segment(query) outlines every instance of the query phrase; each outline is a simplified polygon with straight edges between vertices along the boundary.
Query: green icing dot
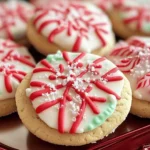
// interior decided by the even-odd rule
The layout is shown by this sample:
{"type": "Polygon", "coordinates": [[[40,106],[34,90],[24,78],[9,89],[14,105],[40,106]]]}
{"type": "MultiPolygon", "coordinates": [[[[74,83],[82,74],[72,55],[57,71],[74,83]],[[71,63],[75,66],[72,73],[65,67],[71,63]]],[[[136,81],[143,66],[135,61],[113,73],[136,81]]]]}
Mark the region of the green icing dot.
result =
{"type": "Polygon", "coordinates": [[[150,32],[150,23],[145,23],[143,26],[143,30],[146,32],[150,32]]]}
{"type": "Polygon", "coordinates": [[[94,123],[99,124],[100,123],[100,119],[97,117],[96,116],[93,120],[94,123]]]}
{"type": "Polygon", "coordinates": [[[0,91],[0,95],[2,95],[2,91],[0,91]]]}
{"type": "Polygon", "coordinates": [[[90,123],[89,123],[85,129],[87,131],[93,130],[94,129],[101,125],[105,122],[105,120],[111,116],[115,109],[117,104],[117,100],[113,100],[115,101],[111,101],[107,102],[107,108],[101,113],[94,117],[90,123]]]}
{"type": "Polygon", "coordinates": [[[107,116],[111,113],[106,110],[102,113],[106,116],[107,116]]]}
{"type": "Polygon", "coordinates": [[[96,116],[101,120],[103,120],[104,116],[103,114],[96,116]]]}
{"type": "Polygon", "coordinates": [[[50,62],[56,61],[63,60],[63,57],[61,52],[59,50],[56,54],[52,55],[48,55],[46,59],[50,62]]]}
{"type": "Polygon", "coordinates": [[[91,124],[88,126],[89,130],[93,130],[94,128],[95,127],[91,124]]]}
{"type": "Polygon", "coordinates": [[[114,109],[114,105],[111,103],[109,106],[110,109],[114,109]]]}

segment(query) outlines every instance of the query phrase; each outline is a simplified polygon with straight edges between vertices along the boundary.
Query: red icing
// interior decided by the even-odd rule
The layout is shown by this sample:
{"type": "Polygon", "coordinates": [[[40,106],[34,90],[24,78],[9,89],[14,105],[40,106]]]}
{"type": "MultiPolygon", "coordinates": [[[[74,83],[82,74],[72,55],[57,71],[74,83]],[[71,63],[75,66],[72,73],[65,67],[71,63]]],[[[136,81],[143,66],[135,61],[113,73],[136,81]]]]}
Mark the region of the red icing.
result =
{"type": "Polygon", "coordinates": [[[136,89],[147,87],[150,87],[150,73],[145,74],[142,78],[141,78],[138,80],[136,89]]]}
{"type": "Polygon", "coordinates": [[[150,48],[147,44],[147,43],[142,40],[142,39],[135,37],[130,38],[127,42],[119,42],[116,47],[111,53],[110,56],[121,57],[121,59],[117,64],[117,68],[118,66],[120,70],[124,72],[131,72],[131,71],[134,67],[140,63],[141,59],[138,55],[139,55],[140,51],[143,51],[143,48],[150,48]]]}
{"type": "Polygon", "coordinates": [[[12,54],[16,51],[14,50],[9,50],[7,54],[1,59],[1,61],[5,61],[3,62],[10,60],[14,60],[19,61],[19,62],[27,65],[31,67],[35,67],[35,65],[31,62],[24,56],[23,56],[16,54],[12,54]]]}
{"type": "Polygon", "coordinates": [[[14,78],[18,81],[21,82],[23,78],[26,74],[26,72],[22,71],[16,69],[15,66],[10,64],[11,65],[6,66],[5,66],[5,62],[10,62],[16,61],[28,66],[33,67],[35,67],[35,65],[29,60],[30,56],[21,55],[14,49],[19,47],[20,47],[20,46],[8,40],[4,41],[1,41],[1,51],[0,49],[1,57],[1,62],[4,63],[4,65],[1,65],[0,68],[0,72],[3,73],[4,73],[4,81],[6,89],[8,93],[11,93],[13,89],[12,86],[11,79],[14,78]]]}
{"type": "Polygon", "coordinates": [[[64,31],[68,32],[67,33],[67,36],[72,36],[73,32],[77,32],[77,36],[74,43],[72,47],[72,51],[76,52],[80,49],[82,42],[82,41],[84,38],[88,39],[90,35],[88,35],[89,29],[89,28],[93,28],[97,36],[102,44],[102,46],[105,46],[107,42],[106,41],[104,37],[104,34],[108,34],[107,30],[105,28],[106,22],[103,22],[93,23],[95,19],[94,20],[94,16],[101,16],[102,14],[89,11],[86,7],[78,3],[67,3],[66,5],[64,4],[57,4],[57,7],[51,7],[50,6],[49,11],[45,10],[41,10],[39,12],[41,11],[41,13],[35,18],[33,23],[36,25],[42,18],[46,16],[51,15],[52,12],[59,16],[57,20],[57,16],[55,19],[48,19],[41,23],[37,30],[38,30],[39,33],[41,33],[43,29],[49,25],[51,25],[55,24],[56,26],[48,36],[48,41],[50,42],[54,42],[54,39],[58,34],[63,32],[64,31]],[[72,10],[73,9],[79,13],[80,15],[76,17],[75,18],[71,12],[72,10]],[[72,16],[72,20],[70,20],[69,21],[68,16],[72,16]],[[85,19],[86,16],[90,17],[88,18],[90,19],[85,19]]]}
{"type": "Polygon", "coordinates": [[[134,17],[129,17],[123,20],[123,21],[125,24],[129,24],[135,22],[137,22],[136,28],[139,30],[143,29],[142,28],[143,22],[145,20],[150,21],[150,15],[147,13],[149,13],[149,9],[148,11],[147,9],[143,7],[144,8],[139,8],[134,7],[130,8],[124,9],[124,11],[132,11],[136,10],[137,11],[137,15],[134,17]]]}
{"type": "Polygon", "coordinates": [[[38,114],[42,112],[48,108],[53,106],[54,105],[55,105],[60,102],[60,99],[58,99],[48,102],[45,103],[36,108],[36,113],[38,114]]]}
{"type": "Polygon", "coordinates": [[[80,124],[81,120],[82,121],[84,113],[86,108],[86,104],[85,101],[82,101],[81,107],[80,108],[79,115],[77,115],[76,120],[73,124],[70,130],[70,133],[75,133],[75,132],[80,124]]]}
{"type": "MultiPolygon", "coordinates": [[[[68,101],[72,101],[72,97],[69,94],[70,89],[74,90],[80,97],[82,101],[80,107],[79,113],[76,117],[76,119],[73,123],[70,130],[70,133],[75,133],[83,118],[84,113],[87,105],[90,107],[91,111],[95,114],[99,114],[100,110],[95,106],[95,102],[103,103],[106,102],[106,99],[102,97],[90,96],[88,94],[93,88],[93,86],[89,86],[88,84],[87,88],[83,91],[79,90],[79,89],[74,87],[74,82],[77,78],[81,78],[83,76],[88,72],[90,65],[89,63],[85,69],[80,74],[76,76],[74,75],[69,75],[74,79],[67,82],[65,86],[61,84],[55,85],[55,88],[52,88],[45,83],[37,81],[32,81],[29,86],[38,87],[43,87],[43,89],[35,92],[31,93],[30,97],[31,101],[32,101],[41,96],[44,94],[48,94],[55,91],[55,90],[60,89],[65,87],[65,89],[61,98],[47,102],[44,103],[37,107],[36,112],[40,113],[53,106],[57,104],[59,104],[58,123],[58,131],[63,134],[64,130],[65,110],[67,100],[68,101]]],[[[79,66],[77,65],[81,62],[79,61],[87,54],[83,53],[79,54],[74,60],[71,60],[67,52],[62,52],[63,57],[67,64],[68,65],[74,65],[79,66]]],[[[110,94],[114,95],[119,101],[120,97],[114,91],[105,86],[102,82],[97,80],[93,82],[91,79],[91,84],[95,85],[98,88],[109,94],[110,94]]],[[[99,58],[94,61],[93,62],[92,64],[95,69],[98,69],[102,67],[100,63],[101,63],[106,60],[104,59],[106,58],[99,58]]],[[[50,80],[57,80],[57,78],[60,78],[64,79],[68,77],[66,74],[66,76],[62,75],[57,75],[57,77],[56,78],[56,73],[54,69],[53,71],[48,78],[50,80]]],[[[46,72],[50,70],[49,66],[48,64],[43,66],[46,68],[35,68],[33,72],[34,73],[38,73],[37,69],[41,71],[42,72],[46,72]]],[[[116,68],[114,68],[104,74],[103,78],[107,79],[108,76],[111,77],[111,74],[116,72],[119,70],[116,68]]],[[[112,80],[112,81],[116,81],[124,79],[120,76],[117,76],[113,75],[112,80]]],[[[59,66],[60,70],[59,72],[63,72],[64,71],[64,67],[61,63],[59,66]]],[[[43,65],[45,61],[48,63],[47,60],[43,60],[41,64],[43,65]]],[[[99,73],[98,76],[102,77],[99,73]]],[[[82,80],[85,82],[87,81],[82,80]]]]}
{"type": "Polygon", "coordinates": [[[5,73],[4,77],[4,81],[7,92],[11,93],[12,92],[12,88],[11,79],[12,77],[19,81],[20,82],[21,82],[23,78],[26,74],[25,72],[15,70],[14,68],[16,67],[12,65],[13,66],[6,67],[4,66],[0,66],[0,72],[4,72],[5,73]]]}
{"type": "Polygon", "coordinates": [[[125,14],[123,13],[127,13],[129,15],[127,16],[122,20],[124,24],[129,25],[127,24],[132,24],[132,23],[136,24],[136,29],[140,31],[141,31],[143,27],[142,27],[144,22],[150,23],[150,15],[149,10],[150,6],[149,8],[149,3],[146,4],[148,5],[143,5],[144,3],[143,1],[143,4],[139,4],[139,3],[135,1],[135,5],[128,5],[128,2],[124,1],[126,0],[121,0],[120,2],[118,1],[115,5],[115,1],[113,2],[114,4],[113,4],[116,9],[120,11],[120,13],[125,14]],[[134,14],[133,16],[130,14],[134,14]]]}
{"type": "Polygon", "coordinates": [[[132,68],[133,69],[138,63],[139,65],[140,59],[139,57],[133,57],[131,58],[126,58],[121,60],[120,64],[117,64],[117,68],[118,67],[124,72],[130,72],[132,68]]]}

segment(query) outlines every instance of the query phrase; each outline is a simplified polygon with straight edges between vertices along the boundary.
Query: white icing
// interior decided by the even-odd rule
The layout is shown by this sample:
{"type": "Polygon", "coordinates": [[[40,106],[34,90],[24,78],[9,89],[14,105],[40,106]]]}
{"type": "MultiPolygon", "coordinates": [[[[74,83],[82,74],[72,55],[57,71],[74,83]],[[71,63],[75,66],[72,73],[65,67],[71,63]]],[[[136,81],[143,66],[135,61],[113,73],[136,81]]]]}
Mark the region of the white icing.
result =
{"type": "MultiPolygon", "coordinates": [[[[101,57],[94,55],[90,54],[86,54],[80,61],[83,63],[83,67],[78,69],[77,70],[74,66],[70,66],[63,60],[59,60],[55,61],[55,57],[54,60],[50,64],[56,69],[57,73],[57,75],[60,74],[58,66],[60,65],[58,64],[63,64],[65,68],[65,70],[63,74],[67,77],[67,79],[63,79],[49,80],[49,76],[53,74],[49,72],[45,72],[33,73],[30,84],[33,81],[37,81],[42,78],[41,82],[46,84],[51,87],[55,89],[55,85],[60,84],[66,85],[69,81],[74,81],[73,85],[72,86],[80,91],[84,91],[88,85],[92,86],[94,88],[88,93],[85,95],[90,96],[103,97],[107,99],[107,102],[103,103],[99,102],[94,102],[94,104],[100,111],[100,113],[104,112],[104,111],[108,106],[109,101],[113,102],[111,103],[116,102],[116,97],[101,90],[97,88],[94,84],[90,83],[89,84],[90,79],[97,80],[97,79],[107,87],[114,91],[115,92],[119,95],[121,95],[121,92],[124,84],[124,80],[123,79],[118,81],[111,82],[107,82],[103,80],[103,79],[99,77],[105,74],[105,73],[113,68],[117,67],[107,59],[100,63],[102,66],[101,68],[97,70],[100,74],[101,75],[94,75],[93,76],[91,72],[86,73],[82,78],[76,78],[76,80],[75,80],[70,76],[71,74],[76,76],[80,74],[83,70],[85,70],[87,65],[92,63],[92,62],[101,57]],[[69,69],[73,67],[74,71],[69,69]],[[83,83],[83,79],[87,81],[83,83]]],[[[82,103],[82,98],[71,88],[69,92],[70,97],[71,95],[72,101],[68,101],[66,102],[65,113],[65,128],[65,132],[69,132],[73,122],[76,121],[76,117],[79,111],[81,103],[82,103]]],[[[58,111],[60,106],[59,103],[47,109],[39,114],[38,115],[42,121],[43,120],[49,127],[56,129],[58,129],[58,111]]],[[[53,93],[54,92],[43,94],[32,101],[33,106],[35,109],[42,104],[54,100],[63,96],[63,93],[66,88],[66,87],[60,89],[53,93]]],[[[76,133],[79,133],[86,132],[86,127],[92,120],[94,116],[96,116],[91,109],[87,103],[83,119],[77,129],[76,133]]],[[[26,89],[26,93],[28,97],[29,96],[34,92],[43,89],[43,87],[36,87],[30,86],[30,88],[26,89]]],[[[75,58],[80,54],[78,53],[68,53],[69,56],[72,61],[75,58]]],[[[122,73],[118,70],[118,71],[110,75],[111,76],[121,76],[123,77],[122,73]]],[[[37,68],[45,67],[39,62],[36,67],[37,68]]],[[[90,68],[93,70],[94,72],[94,68],[90,68]]],[[[48,57],[51,56],[50,54],[48,57]]]]}
{"type": "Polygon", "coordinates": [[[145,75],[148,73],[150,73],[150,38],[146,37],[142,37],[134,36],[135,37],[131,37],[127,42],[118,43],[112,52],[112,53],[118,48],[124,47],[128,46],[129,47],[125,50],[128,51],[132,48],[135,51],[129,55],[131,56],[119,56],[119,54],[123,54],[122,50],[121,49],[118,55],[115,55],[109,56],[109,59],[113,61],[116,65],[123,64],[120,62],[124,59],[132,58],[130,59],[135,60],[139,57],[140,61],[138,64],[137,63],[133,69],[130,69],[134,63],[136,61],[131,61],[133,62],[129,65],[125,67],[119,67],[121,71],[123,71],[129,80],[130,81],[133,93],[133,96],[138,99],[149,101],[150,101],[149,97],[150,87],[150,77],[145,75]],[[144,48],[128,44],[128,43],[133,41],[136,40],[146,43],[144,48]],[[141,83],[141,87],[137,88],[140,83],[141,83]],[[145,77],[142,81],[141,78],[144,77],[144,75],[145,77]],[[130,72],[125,72],[125,71],[129,71],[130,72]]]}
{"type": "Polygon", "coordinates": [[[0,5],[0,37],[3,38],[9,38],[7,31],[7,30],[8,29],[11,34],[13,38],[13,39],[17,40],[25,37],[26,29],[26,22],[23,21],[20,16],[23,16],[25,18],[30,19],[32,16],[34,12],[34,7],[30,4],[26,2],[23,2],[14,0],[10,0],[7,2],[1,2],[0,5]],[[5,21],[7,25],[7,28],[5,27],[6,28],[2,28],[4,23],[5,21]],[[20,7],[22,7],[20,11],[20,14],[18,10],[16,10],[20,7]],[[8,25],[11,23],[13,23],[13,25],[8,25]],[[9,14],[8,12],[9,10],[9,14]]]}
{"type": "MultiPolygon", "coordinates": [[[[38,29],[40,25],[48,20],[54,20],[52,19],[61,20],[62,22],[61,26],[65,25],[67,26],[69,20],[70,21],[73,23],[75,23],[74,18],[79,18],[81,17],[86,20],[93,18],[94,20],[91,24],[104,23],[106,23],[107,24],[103,26],[102,24],[100,27],[101,29],[106,30],[107,34],[104,33],[100,31],[102,38],[107,42],[113,39],[113,35],[112,31],[111,24],[107,16],[99,9],[90,3],[80,3],[83,5],[80,5],[86,7],[87,11],[91,11],[93,13],[90,15],[84,15],[82,10],[80,11],[75,9],[64,2],[63,5],[64,6],[53,6],[54,8],[58,8],[59,10],[64,11],[64,9],[68,7],[70,11],[70,13],[66,16],[62,13],[57,14],[53,11],[49,11],[48,15],[46,15],[40,19],[39,19],[35,25],[36,29],[38,29]],[[61,19],[65,17],[65,21],[64,21],[61,19]],[[97,14],[97,15],[95,14],[96,12],[97,14]]],[[[101,40],[98,37],[95,32],[93,27],[90,25],[87,27],[84,22],[80,22],[80,26],[78,25],[76,25],[76,27],[81,28],[83,27],[88,29],[87,34],[88,39],[84,37],[82,40],[79,50],[80,51],[90,52],[99,48],[103,47],[101,40]]],[[[67,29],[65,29],[65,30],[58,34],[54,37],[54,43],[65,49],[67,48],[67,50],[72,49],[75,42],[77,38],[81,33],[79,33],[79,31],[72,29],[72,35],[70,36],[67,35],[67,29]]],[[[48,37],[53,30],[60,27],[57,23],[53,23],[48,25],[42,30],[42,35],[48,37]]],[[[38,11],[35,16],[35,20],[42,12],[42,11],[38,11]]]]}
{"type": "MultiPolygon", "coordinates": [[[[11,54],[14,55],[23,56],[27,56],[31,57],[27,60],[34,64],[36,64],[35,63],[32,57],[28,51],[26,47],[20,46],[13,48],[13,46],[7,47],[3,45],[4,43],[8,45],[13,45],[17,46],[12,41],[4,40],[0,39],[0,50],[1,52],[2,49],[3,53],[0,52],[0,69],[3,67],[4,67],[9,70],[8,68],[13,65],[15,68],[13,70],[21,71],[25,72],[29,72],[32,71],[33,68],[27,65],[13,59],[2,61],[2,58],[4,58],[10,50],[14,50],[15,51],[11,54]]],[[[4,69],[3,71],[0,71],[0,84],[1,82],[0,91],[0,100],[4,100],[10,98],[14,98],[16,90],[19,84],[19,81],[12,77],[12,75],[10,75],[10,79],[12,86],[13,89],[11,93],[9,93],[6,89],[6,87],[4,81],[4,75],[8,75],[7,74],[4,69]]],[[[23,77],[22,75],[19,76],[23,77]]]]}

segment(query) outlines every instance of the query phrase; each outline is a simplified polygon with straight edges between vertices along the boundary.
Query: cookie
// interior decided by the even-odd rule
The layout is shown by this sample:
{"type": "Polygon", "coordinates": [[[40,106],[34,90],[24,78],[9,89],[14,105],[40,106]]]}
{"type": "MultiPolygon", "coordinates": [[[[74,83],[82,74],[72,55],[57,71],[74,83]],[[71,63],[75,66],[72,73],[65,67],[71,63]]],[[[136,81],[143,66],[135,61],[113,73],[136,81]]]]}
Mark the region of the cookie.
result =
{"type": "Polygon", "coordinates": [[[146,37],[141,37],[135,36],[130,38],[126,41],[120,41],[112,51],[108,57],[108,58],[114,62],[125,75],[128,78],[130,82],[133,94],[133,100],[131,109],[131,113],[144,118],[150,118],[150,110],[149,112],[150,104],[150,100],[149,96],[150,88],[150,38],[146,37]]]}
{"type": "Polygon", "coordinates": [[[0,2],[0,34],[0,38],[3,38],[13,40],[20,43],[25,43],[27,42],[26,35],[27,21],[31,18],[34,13],[34,7],[30,4],[26,2],[16,1],[9,1],[7,2],[0,2]]]}
{"type": "Polygon", "coordinates": [[[117,5],[113,5],[113,8],[109,13],[110,18],[112,22],[115,33],[122,38],[124,38],[125,39],[135,35],[142,36],[150,36],[150,0],[121,0],[123,1],[117,0],[118,3],[115,4],[117,5]]]}
{"type": "Polygon", "coordinates": [[[128,114],[131,106],[131,101],[132,97],[130,85],[125,76],[120,72],[116,66],[105,58],[92,54],[82,53],[60,52],[56,53],[58,54],[48,55],[47,58],[39,62],[31,74],[27,75],[20,85],[16,93],[16,102],[18,113],[24,125],[35,135],[41,139],[48,142],[61,145],[79,146],[94,142],[103,138],[111,133],[124,121],[128,114]]]}
{"type": "Polygon", "coordinates": [[[58,3],[55,5],[53,5],[49,8],[41,9],[37,11],[32,21],[28,24],[28,28],[27,33],[29,40],[36,49],[41,53],[45,55],[57,52],[58,49],[70,51],[75,52],[85,52],[92,53],[100,55],[109,51],[114,45],[114,35],[112,31],[111,24],[108,18],[104,13],[104,12],[99,9],[95,6],[90,3],[86,2],[85,3],[79,2],[68,2],[66,1],[62,3],[58,3]]]}
{"type": "Polygon", "coordinates": [[[13,42],[9,40],[6,40],[0,39],[0,80],[1,84],[0,89],[0,117],[3,116],[5,116],[12,113],[16,111],[15,98],[15,93],[18,86],[28,71],[30,73],[35,65],[35,63],[32,57],[26,48],[13,42]]]}

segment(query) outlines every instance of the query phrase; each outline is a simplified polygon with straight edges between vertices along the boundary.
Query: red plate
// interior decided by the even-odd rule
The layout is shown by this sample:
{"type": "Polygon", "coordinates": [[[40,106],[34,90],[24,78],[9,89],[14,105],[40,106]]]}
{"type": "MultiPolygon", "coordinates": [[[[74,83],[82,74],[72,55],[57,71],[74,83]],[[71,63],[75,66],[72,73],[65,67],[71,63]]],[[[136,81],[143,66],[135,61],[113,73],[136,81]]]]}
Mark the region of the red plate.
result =
{"type": "MultiPolygon", "coordinates": [[[[0,146],[7,149],[31,150],[76,150],[78,148],[77,147],[71,147],[59,146],[47,143],[39,139],[30,133],[24,126],[21,122],[17,114],[15,112],[15,114],[5,117],[1,118],[0,121],[0,146]]],[[[80,150],[91,149],[96,148],[94,147],[98,145],[104,143],[104,142],[119,136],[126,133],[140,128],[150,124],[150,120],[148,119],[142,119],[132,115],[129,115],[126,121],[112,134],[103,140],[99,141],[96,143],[78,147],[80,150]]],[[[107,150],[111,149],[118,150],[136,150],[143,146],[145,144],[146,144],[150,143],[150,131],[149,133],[139,136],[133,138],[131,137],[118,143],[116,143],[107,147],[99,148],[100,149],[107,150]]]]}

